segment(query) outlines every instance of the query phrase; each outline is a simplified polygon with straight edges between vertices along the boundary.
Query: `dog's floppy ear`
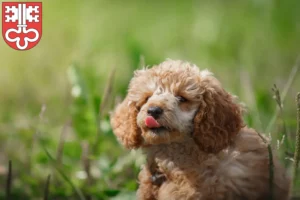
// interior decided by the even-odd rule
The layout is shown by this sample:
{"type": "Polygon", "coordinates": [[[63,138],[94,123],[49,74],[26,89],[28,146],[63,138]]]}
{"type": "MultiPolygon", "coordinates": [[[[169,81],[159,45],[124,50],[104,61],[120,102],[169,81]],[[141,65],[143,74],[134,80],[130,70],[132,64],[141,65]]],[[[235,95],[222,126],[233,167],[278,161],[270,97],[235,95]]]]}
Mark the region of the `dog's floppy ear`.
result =
{"type": "Polygon", "coordinates": [[[124,101],[119,105],[117,107],[114,113],[112,113],[111,118],[111,123],[114,134],[116,135],[118,139],[125,147],[130,149],[137,148],[142,144],[141,130],[140,129],[137,125],[137,121],[136,123],[138,111],[134,103],[129,101],[127,96],[124,101]]]}
{"type": "Polygon", "coordinates": [[[228,93],[223,89],[219,86],[215,86],[210,88],[206,88],[203,94],[203,98],[198,111],[194,118],[194,130],[193,135],[195,142],[199,145],[200,149],[208,153],[216,153],[228,146],[232,139],[239,131],[243,126],[242,113],[242,109],[240,105],[234,101],[234,97],[228,93]]]}

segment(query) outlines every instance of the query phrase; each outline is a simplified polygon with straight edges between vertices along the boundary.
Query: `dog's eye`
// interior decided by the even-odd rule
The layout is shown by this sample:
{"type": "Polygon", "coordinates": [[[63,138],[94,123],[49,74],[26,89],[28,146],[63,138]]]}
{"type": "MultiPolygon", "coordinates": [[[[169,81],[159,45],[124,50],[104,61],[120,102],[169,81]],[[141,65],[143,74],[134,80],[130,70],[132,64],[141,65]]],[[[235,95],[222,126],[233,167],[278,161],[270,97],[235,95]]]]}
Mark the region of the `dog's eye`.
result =
{"type": "Polygon", "coordinates": [[[177,96],[176,98],[180,101],[178,102],[186,102],[188,100],[186,99],[185,98],[181,96],[177,96]]]}

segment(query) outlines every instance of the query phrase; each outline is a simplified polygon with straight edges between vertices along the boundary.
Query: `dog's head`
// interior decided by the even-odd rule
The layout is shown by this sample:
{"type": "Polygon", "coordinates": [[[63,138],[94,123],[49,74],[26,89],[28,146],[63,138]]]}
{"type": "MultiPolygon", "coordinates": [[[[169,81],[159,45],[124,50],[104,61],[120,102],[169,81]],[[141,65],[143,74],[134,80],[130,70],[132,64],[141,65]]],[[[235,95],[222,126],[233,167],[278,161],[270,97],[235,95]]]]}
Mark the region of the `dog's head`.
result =
{"type": "Polygon", "coordinates": [[[111,121],[114,132],[120,141],[128,148],[137,148],[142,145],[151,145],[182,141],[187,137],[193,137],[195,141],[203,151],[210,152],[217,152],[226,147],[229,143],[234,135],[236,135],[243,125],[241,114],[242,110],[239,104],[235,102],[235,98],[224,90],[219,82],[207,70],[201,71],[195,65],[185,62],[168,60],[153,68],[140,70],[136,71],[133,79],[131,80],[127,96],[123,102],[116,108],[111,121]]]}

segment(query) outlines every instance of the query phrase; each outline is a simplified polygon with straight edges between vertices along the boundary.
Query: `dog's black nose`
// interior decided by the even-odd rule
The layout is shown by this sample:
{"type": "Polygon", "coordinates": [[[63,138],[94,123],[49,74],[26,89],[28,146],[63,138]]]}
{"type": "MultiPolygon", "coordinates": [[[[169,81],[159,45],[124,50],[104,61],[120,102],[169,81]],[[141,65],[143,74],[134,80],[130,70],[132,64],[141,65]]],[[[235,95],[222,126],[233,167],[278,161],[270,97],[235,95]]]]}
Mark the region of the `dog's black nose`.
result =
{"type": "Polygon", "coordinates": [[[147,111],[147,113],[155,118],[159,117],[163,112],[163,111],[160,107],[156,106],[152,106],[154,107],[149,107],[147,111]]]}

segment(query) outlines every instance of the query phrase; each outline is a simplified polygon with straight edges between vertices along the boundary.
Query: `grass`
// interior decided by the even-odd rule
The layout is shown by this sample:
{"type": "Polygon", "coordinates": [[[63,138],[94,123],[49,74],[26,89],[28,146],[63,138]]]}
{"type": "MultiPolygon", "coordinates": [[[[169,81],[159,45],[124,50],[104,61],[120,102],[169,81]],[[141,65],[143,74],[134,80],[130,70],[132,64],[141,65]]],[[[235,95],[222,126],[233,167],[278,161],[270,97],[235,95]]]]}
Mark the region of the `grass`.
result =
{"type": "MultiPolygon", "coordinates": [[[[40,130],[36,129],[34,137],[36,137],[39,148],[43,151],[47,158],[47,166],[52,172],[54,176],[59,176],[63,179],[51,185],[50,180],[51,175],[48,175],[44,190],[44,199],[58,198],[58,199],[67,197],[73,199],[79,199],[83,200],[96,198],[103,199],[114,197],[123,196],[122,190],[115,189],[105,189],[99,193],[95,190],[89,191],[95,187],[97,181],[91,172],[92,165],[99,166],[95,161],[96,157],[101,155],[101,151],[98,151],[102,142],[106,142],[103,139],[103,127],[96,122],[103,120],[107,121],[108,119],[106,115],[102,113],[106,104],[110,104],[108,100],[112,94],[111,90],[113,83],[114,70],[111,72],[102,97],[103,100],[97,102],[98,104],[91,105],[88,101],[94,102],[99,97],[84,93],[84,91],[90,91],[90,88],[84,88],[86,79],[80,75],[78,70],[75,70],[73,74],[77,79],[81,79],[80,83],[74,83],[74,87],[79,87],[79,90],[83,93],[76,93],[72,102],[79,111],[74,112],[72,118],[75,122],[77,116],[81,120],[84,126],[92,126],[91,130],[97,133],[92,137],[96,138],[95,140],[85,141],[81,146],[81,154],[78,154],[78,160],[82,160],[83,165],[82,166],[85,177],[82,183],[76,183],[74,182],[65,168],[63,161],[64,157],[64,149],[66,140],[66,131],[71,125],[70,121],[64,124],[62,131],[61,131],[56,153],[56,158],[53,157],[47,148],[47,144],[44,139],[40,130]],[[67,196],[59,194],[55,194],[55,186],[61,184],[71,188],[70,194],[67,196]],[[83,120],[79,113],[92,112],[95,117],[83,120]],[[55,170],[54,173],[51,169],[55,170]]],[[[296,141],[294,145],[288,144],[280,147],[280,152],[290,152],[293,145],[295,148],[293,171],[293,187],[297,188],[299,183],[297,181],[298,164],[300,159],[299,152],[300,146],[299,137],[300,118],[299,120],[300,100],[300,92],[297,96],[297,127],[296,141]]],[[[10,199],[12,187],[12,162],[10,161],[8,170],[6,186],[6,199],[10,199]]],[[[274,97],[280,110],[280,116],[283,118],[283,103],[279,90],[275,84],[273,90],[275,95],[274,97]]],[[[270,143],[268,147],[270,159],[270,190],[273,190],[273,161],[273,156],[270,143]]],[[[117,163],[117,161],[113,161],[106,169],[109,175],[105,178],[111,178],[110,176],[117,178],[116,176],[122,174],[124,169],[122,167],[117,174],[111,172],[114,167],[117,163]]],[[[284,120],[282,119],[281,124],[283,132],[280,137],[282,141],[279,143],[284,143],[288,140],[283,138],[288,138],[284,120]]],[[[43,123],[44,116],[46,112],[46,106],[44,105],[41,109],[39,116],[40,123],[43,123]]],[[[132,190],[136,189],[136,183],[132,182],[130,186],[132,190]]],[[[78,134],[80,134],[81,128],[77,127],[78,134]]],[[[131,192],[130,199],[135,195],[131,192]]],[[[260,133],[258,134],[268,143],[260,133]]],[[[71,127],[76,131],[76,126],[71,127]]],[[[109,182],[115,180],[105,180],[109,182]]],[[[130,161],[133,162],[135,157],[130,161]]],[[[276,111],[274,114],[278,116],[276,111]]],[[[82,138],[86,136],[78,136],[82,138]]],[[[110,129],[109,132],[112,134],[110,129]]],[[[137,166],[135,166],[137,171],[137,166]]]]}
{"type": "Polygon", "coordinates": [[[12,163],[13,162],[9,161],[8,173],[7,176],[6,189],[5,193],[6,195],[5,194],[6,199],[10,199],[11,188],[12,174],[12,163]]]}
{"type": "Polygon", "coordinates": [[[48,200],[49,198],[49,188],[51,177],[51,175],[48,175],[47,178],[47,180],[44,191],[44,200],[48,200]]]}
{"type": "Polygon", "coordinates": [[[297,185],[299,167],[300,157],[300,93],[298,93],[296,98],[297,108],[297,129],[296,133],[295,148],[294,158],[293,173],[293,185],[297,185]]]}
{"type": "MultiPolygon", "coordinates": [[[[175,4],[168,1],[128,1],[125,5],[122,1],[113,3],[93,0],[85,2],[77,0],[73,2],[43,1],[43,37],[40,43],[30,51],[20,52],[12,50],[1,39],[0,46],[1,63],[0,71],[0,199],[133,199],[137,186],[136,177],[144,158],[139,151],[128,152],[119,145],[112,132],[109,122],[109,113],[115,105],[124,98],[133,71],[139,67],[158,63],[167,58],[188,60],[197,64],[201,69],[209,68],[224,85],[227,90],[237,95],[249,107],[245,117],[246,124],[260,132],[272,137],[269,146],[278,151],[280,159],[291,176],[298,177],[299,171],[299,122],[295,100],[300,85],[299,72],[299,36],[300,2],[296,0],[283,1],[273,0],[256,1],[252,0],[240,1],[183,1],[175,4]]],[[[292,191],[294,196],[300,196],[300,178],[294,178],[292,191]]]]}

